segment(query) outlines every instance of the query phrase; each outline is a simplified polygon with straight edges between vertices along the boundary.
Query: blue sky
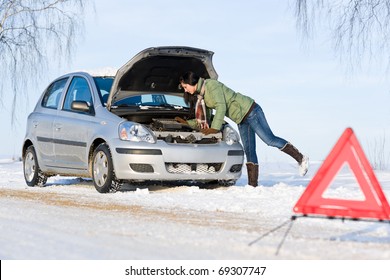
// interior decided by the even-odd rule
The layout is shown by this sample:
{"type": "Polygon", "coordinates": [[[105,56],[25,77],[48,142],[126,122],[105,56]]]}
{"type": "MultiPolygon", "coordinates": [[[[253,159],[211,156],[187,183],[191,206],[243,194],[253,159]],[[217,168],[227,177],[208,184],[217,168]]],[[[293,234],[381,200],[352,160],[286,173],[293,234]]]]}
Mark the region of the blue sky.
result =
{"type": "MultiPolygon", "coordinates": [[[[238,92],[251,96],[263,109],[274,133],[290,141],[313,160],[324,160],[346,127],[352,127],[367,154],[371,153],[374,146],[383,141],[390,141],[390,82],[384,65],[380,61],[367,64],[352,72],[348,70],[347,63],[336,56],[332,47],[331,34],[324,28],[317,28],[314,38],[304,41],[295,27],[294,0],[221,1],[178,1],[174,0],[156,1],[149,0],[137,1],[115,0],[111,2],[96,0],[95,11],[87,13],[84,35],[77,39],[77,48],[71,64],[60,67],[53,65],[39,87],[28,92],[29,99],[18,109],[18,122],[14,127],[10,127],[10,114],[7,106],[11,101],[4,97],[0,115],[2,135],[0,142],[0,155],[19,155],[25,131],[26,119],[43,90],[51,80],[65,73],[81,69],[95,69],[105,67],[120,67],[140,51],[148,47],[170,45],[185,45],[214,51],[214,65],[219,75],[219,80],[238,92]]],[[[268,147],[258,140],[258,155],[261,161],[291,161],[291,159],[274,148],[268,147]]]]}

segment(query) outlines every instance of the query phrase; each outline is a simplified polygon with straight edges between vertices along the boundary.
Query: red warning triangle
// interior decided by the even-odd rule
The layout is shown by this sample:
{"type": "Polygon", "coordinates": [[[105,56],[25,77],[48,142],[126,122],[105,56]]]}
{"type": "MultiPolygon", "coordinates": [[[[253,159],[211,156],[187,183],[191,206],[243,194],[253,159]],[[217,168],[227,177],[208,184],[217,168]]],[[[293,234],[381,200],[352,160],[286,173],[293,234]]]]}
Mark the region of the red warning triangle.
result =
{"type": "Polygon", "coordinates": [[[390,220],[390,207],[369,162],[366,157],[356,137],[351,128],[347,128],[338,141],[296,204],[293,209],[295,213],[324,215],[331,217],[364,218],[369,218],[383,220],[390,220]],[[331,198],[326,198],[322,196],[345,163],[347,163],[355,176],[362,192],[365,196],[364,200],[355,200],[331,198]]]}

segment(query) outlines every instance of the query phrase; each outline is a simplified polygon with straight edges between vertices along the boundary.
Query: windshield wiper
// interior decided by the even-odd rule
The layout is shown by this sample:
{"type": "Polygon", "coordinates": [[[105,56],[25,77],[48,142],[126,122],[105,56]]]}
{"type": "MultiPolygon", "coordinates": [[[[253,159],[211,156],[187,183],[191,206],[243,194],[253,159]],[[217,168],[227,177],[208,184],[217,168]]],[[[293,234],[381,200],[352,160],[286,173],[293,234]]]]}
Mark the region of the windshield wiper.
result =
{"type": "Polygon", "coordinates": [[[114,109],[118,108],[122,108],[133,107],[138,107],[138,105],[132,104],[121,104],[117,105],[113,105],[110,107],[114,109]]]}

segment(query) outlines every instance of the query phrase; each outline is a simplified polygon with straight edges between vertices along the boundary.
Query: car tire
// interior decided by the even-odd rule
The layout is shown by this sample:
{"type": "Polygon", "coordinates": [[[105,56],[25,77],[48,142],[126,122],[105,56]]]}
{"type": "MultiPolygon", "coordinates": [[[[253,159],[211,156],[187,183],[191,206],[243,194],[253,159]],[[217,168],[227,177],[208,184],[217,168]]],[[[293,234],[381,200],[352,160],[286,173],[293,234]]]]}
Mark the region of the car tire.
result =
{"type": "Polygon", "coordinates": [[[113,164],[110,149],[106,143],[101,143],[95,150],[93,155],[92,166],[92,176],[95,188],[100,193],[107,193],[111,191],[116,189],[117,183],[115,178],[113,164]]]}
{"type": "Polygon", "coordinates": [[[27,185],[32,187],[35,186],[43,186],[46,184],[47,180],[47,176],[41,172],[36,154],[35,149],[33,145],[32,145],[27,148],[23,158],[23,168],[25,181],[27,185]]]}

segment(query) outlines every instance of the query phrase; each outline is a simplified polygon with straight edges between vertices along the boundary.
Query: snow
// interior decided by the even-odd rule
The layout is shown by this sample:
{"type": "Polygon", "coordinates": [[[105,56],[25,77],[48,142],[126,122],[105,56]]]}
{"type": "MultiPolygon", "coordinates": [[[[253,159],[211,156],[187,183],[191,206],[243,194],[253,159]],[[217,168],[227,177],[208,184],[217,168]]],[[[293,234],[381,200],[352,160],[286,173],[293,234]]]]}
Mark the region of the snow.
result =
{"type": "Polygon", "coordinates": [[[115,76],[118,69],[114,67],[101,67],[103,68],[90,69],[86,69],[76,70],[76,72],[86,72],[93,76],[107,76],[107,77],[111,76],[115,76]]]}
{"type": "MultiPolygon", "coordinates": [[[[299,218],[294,221],[291,229],[277,254],[277,250],[287,230],[293,207],[322,162],[312,162],[308,174],[304,177],[297,176],[297,165],[290,163],[264,163],[260,165],[260,186],[256,188],[247,185],[246,169],[234,187],[167,186],[163,184],[126,186],[123,191],[107,194],[97,193],[90,179],[52,176],[45,187],[26,187],[23,176],[22,163],[2,158],[0,165],[0,259],[46,260],[50,259],[73,260],[121,260],[125,259],[140,260],[167,259],[186,260],[248,260],[252,259],[285,260],[390,260],[390,224],[370,221],[346,221],[317,218],[299,218]],[[249,246],[248,244],[284,223],[287,224],[249,246]]],[[[360,197],[360,190],[349,169],[343,167],[330,187],[333,196],[360,197]]],[[[376,175],[388,200],[390,196],[390,171],[376,171],[376,175]]]]}
{"type": "MultiPolygon", "coordinates": [[[[390,222],[356,221],[321,218],[298,218],[292,222],[293,207],[322,163],[313,161],[306,177],[299,177],[297,166],[291,163],[261,163],[260,168],[260,186],[256,188],[246,185],[247,179],[245,168],[241,177],[233,187],[168,186],[163,184],[143,185],[127,185],[117,193],[101,194],[96,191],[90,179],[56,176],[49,179],[46,187],[26,187],[23,176],[22,163],[0,157],[0,259],[6,260],[2,266],[2,279],[38,279],[43,280],[57,278],[61,271],[61,279],[93,278],[97,280],[110,278],[131,277],[124,273],[130,266],[138,269],[147,268],[207,268],[212,275],[197,277],[201,279],[255,279],[261,275],[247,275],[240,278],[235,275],[219,275],[218,270],[227,267],[248,267],[266,266],[268,279],[285,279],[292,272],[302,280],[316,278],[322,279],[339,278],[366,279],[375,275],[380,276],[386,273],[390,258],[390,222]]],[[[361,190],[349,168],[343,167],[327,191],[327,196],[348,199],[361,199],[361,190]]],[[[390,198],[390,171],[376,171],[376,175],[387,198],[390,198]]],[[[132,276],[131,279],[182,279],[182,276],[132,276]]]]}

